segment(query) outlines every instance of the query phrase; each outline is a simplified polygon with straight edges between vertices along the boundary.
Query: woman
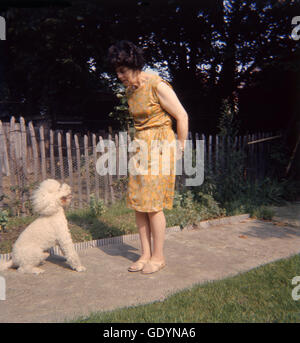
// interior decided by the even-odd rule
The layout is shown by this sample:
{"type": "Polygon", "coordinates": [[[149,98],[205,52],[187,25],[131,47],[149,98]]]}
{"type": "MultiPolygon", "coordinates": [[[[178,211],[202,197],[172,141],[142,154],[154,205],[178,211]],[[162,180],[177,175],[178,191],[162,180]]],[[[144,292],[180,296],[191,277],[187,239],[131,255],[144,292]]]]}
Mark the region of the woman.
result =
{"type": "MultiPolygon", "coordinates": [[[[178,99],[170,84],[157,75],[142,71],[144,60],[142,50],[129,41],[121,41],[109,47],[109,59],[116,72],[119,79],[126,88],[126,95],[128,100],[129,110],[134,120],[135,132],[134,141],[142,141],[147,143],[148,151],[146,167],[149,171],[148,175],[136,175],[129,170],[128,190],[126,196],[127,207],[134,209],[140,237],[142,254],[138,260],[129,267],[128,271],[133,272],[142,271],[143,274],[150,274],[158,271],[165,266],[165,260],[163,252],[166,223],[163,208],[171,209],[173,204],[175,177],[174,153],[169,160],[170,174],[162,173],[160,168],[158,175],[149,170],[155,165],[155,159],[150,151],[152,142],[163,142],[174,143],[176,138],[172,126],[171,115],[177,120],[177,138],[180,144],[180,155],[176,152],[177,160],[184,150],[184,144],[188,134],[188,115],[178,99]],[[153,239],[153,250],[151,246],[151,235],[153,239]]],[[[162,162],[163,156],[158,154],[158,159],[162,162]]]]}

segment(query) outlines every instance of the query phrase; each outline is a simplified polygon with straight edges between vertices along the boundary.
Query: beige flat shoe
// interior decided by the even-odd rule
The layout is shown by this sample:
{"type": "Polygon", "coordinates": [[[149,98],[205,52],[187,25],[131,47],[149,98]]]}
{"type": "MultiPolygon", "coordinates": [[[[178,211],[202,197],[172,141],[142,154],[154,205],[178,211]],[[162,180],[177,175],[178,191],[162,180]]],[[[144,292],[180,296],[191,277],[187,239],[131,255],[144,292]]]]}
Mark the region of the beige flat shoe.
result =
{"type": "Polygon", "coordinates": [[[129,270],[127,271],[132,272],[137,272],[143,270],[143,269],[148,262],[148,260],[139,260],[137,261],[127,269],[129,270]]]}
{"type": "Polygon", "coordinates": [[[157,262],[149,261],[145,266],[142,271],[142,274],[151,274],[157,272],[162,269],[166,266],[166,263],[164,262],[157,262]]]}

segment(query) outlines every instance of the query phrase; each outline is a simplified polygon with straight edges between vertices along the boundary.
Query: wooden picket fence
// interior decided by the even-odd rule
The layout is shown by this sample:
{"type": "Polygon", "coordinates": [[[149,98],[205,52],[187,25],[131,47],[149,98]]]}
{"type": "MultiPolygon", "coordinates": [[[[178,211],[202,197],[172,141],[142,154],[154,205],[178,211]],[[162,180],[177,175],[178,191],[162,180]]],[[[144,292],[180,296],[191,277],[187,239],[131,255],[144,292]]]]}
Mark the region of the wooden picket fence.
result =
{"type": "MultiPolygon", "coordinates": [[[[123,195],[126,188],[126,177],[120,175],[118,166],[119,146],[130,143],[131,138],[128,134],[128,142],[119,142],[119,135],[110,133],[103,137],[96,134],[74,134],[70,131],[66,132],[49,130],[45,130],[43,125],[36,127],[30,121],[27,126],[22,116],[17,124],[15,118],[11,117],[10,123],[0,123],[0,206],[8,198],[12,198],[15,203],[16,215],[28,211],[28,201],[32,190],[38,183],[47,178],[53,178],[67,183],[72,187],[73,199],[71,207],[82,208],[89,204],[92,194],[96,200],[103,199],[105,203],[112,203],[123,195]],[[96,161],[102,154],[96,150],[97,143],[103,143],[104,139],[114,140],[117,151],[117,162],[116,175],[108,175],[100,176],[96,170],[96,161]]],[[[274,133],[260,133],[236,137],[234,144],[236,150],[247,150],[247,172],[249,177],[263,177],[266,169],[265,157],[269,149],[269,144],[248,144],[258,140],[262,142],[274,133]]],[[[217,167],[226,157],[222,149],[229,144],[216,135],[193,134],[189,133],[189,139],[193,141],[198,140],[205,140],[205,164],[209,170],[214,171],[217,167]]],[[[176,187],[182,186],[185,175],[176,177],[176,187]]]]}

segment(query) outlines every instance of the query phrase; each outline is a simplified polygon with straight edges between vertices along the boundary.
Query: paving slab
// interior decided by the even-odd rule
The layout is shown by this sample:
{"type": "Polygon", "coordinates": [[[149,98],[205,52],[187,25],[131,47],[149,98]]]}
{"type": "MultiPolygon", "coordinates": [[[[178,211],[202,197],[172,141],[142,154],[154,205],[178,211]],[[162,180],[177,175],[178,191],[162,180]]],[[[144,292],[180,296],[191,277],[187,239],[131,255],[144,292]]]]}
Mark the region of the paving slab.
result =
{"type": "Polygon", "coordinates": [[[45,273],[40,275],[21,274],[13,269],[0,273],[6,279],[6,300],[0,302],[0,323],[30,323],[63,322],[96,311],[105,311],[163,300],[170,295],[180,290],[192,287],[193,285],[232,276],[278,259],[285,258],[300,253],[300,227],[253,219],[245,219],[238,223],[226,224],[168,233],[165,242],[165,253],[167,265],[164,269],[157,273],[149,275],[144,275],[140,273],[129,273],[126,268],[139,257],[139,241],[86,249],[79,252],[82,262],[87,268],[86,273],[79,273],[71,270],[62,257],[56,256],[51,256],[44,265],[45,273]]]}

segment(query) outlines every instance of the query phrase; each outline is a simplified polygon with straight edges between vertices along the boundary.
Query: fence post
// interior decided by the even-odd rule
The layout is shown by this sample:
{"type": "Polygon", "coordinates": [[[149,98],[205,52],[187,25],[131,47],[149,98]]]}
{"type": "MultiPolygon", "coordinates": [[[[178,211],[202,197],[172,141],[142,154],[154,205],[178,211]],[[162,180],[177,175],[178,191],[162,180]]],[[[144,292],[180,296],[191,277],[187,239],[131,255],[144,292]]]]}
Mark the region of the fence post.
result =
{"type": "Polygon", "coordinates": [[[34,173],[34,181],[37,182],[38,180],[38,176],[39,162],[37,145],[35,133],[35,130],[31,121],[30,121],[28,125],[31,139],[32,150],[33,154],[33,161],[34,167],[33,165],[34,173]]]}
{"type": "MultiPolygon", "coordinates": [[[[72,159],[71,142],[71,134],[72,133],[68,132],[66,134],[67,153],[68,167],[69,179],[69,183],[72,190],[74,191],[73,178],[73,170],[72,159]]],[[[74,202],[71,202],[71,208],[74,208],[74,202]]]]}
{"type": "Polygon", "coordinates": [[[58,132],[57,134],[58,144],[59,160],[60,169],[62,182],[64,182],[64,166],[63,162],[62,145],[62,137],[61,132],[58,132]]]}
{"type": "Polygon", "coordinates": [[[219,166],[219,137],[220,136],[216,135],[216,136],[215,142],[216,141],[215,145],[216,143],[215,148],[215,172],[218,172],[219,166]]]}
{"type": "Polygon", "coordinates": [[[6,176],[10,176],[10,172],[8,156],[7,148],[6,137],[4,130],[3,129],[2,122],[0,119],[0,142],[1,144],[0,149],[2,149],[3,162],[2,169],[3,167],[6,175],[6,176]]]}
{"type": "Polygon", "coordinates": [[[10,172],[11,179],[10,180],[11,186],[14,187],[17,183],[16,176],[17,172],[16,169],[15,150],[14,142],[15,132],[15,118],[13,117],[12,116],[10,120],[9,139],[9,154],[11,171],[10,172]]]}
{"type": "Polygon", "coordinates": [[[119,145],[119,138],[117,134],[115,134],[115,138],[116,152],[116,166],[117,180],[121,179],[120,178],[119,167],[119,153],[120,155],[119,147],[120,143],[119,145]]]}
{"type": "Polygon", "coordinates": [[[54,148],[54,133],[52,129],[50,131],[50,162],[51,176],[54,180],[55,178],[55,165],[54,148]]]}
{"type": "MultiPolygon", "coordinates": [[[[108,175],[106,173],[104,176],[104,200],[105,204],[108,204],[108,191],[109,193],[108,187],[108,183],[109,183],[108,179],[108,175]]],[[[104,152],[100,154],[102,155],[101,156],[106,153],[102,136],[99,137],[99,143],[101,148],[100,150],[104,152]]]]}
{"type": "Polygon", "coordinates": [[[213,136],[209,135],[208,146],[208,163],[209,169],[212,173],[212,137],[213,136]]]}
{"type": "Polygon", "coordinates": [[[75,133],[74,138],[76,151],[77,167],[78,186],[79,202],[79,208],[81,208],[83,207],[82,196],[82,192],[81,175],[81,166],[80,153],[80,149],[78,139],[77,133],[76,135],[75,133]]]}
{"type": "MultiPolygon", "coordinates": [[[[21,200],[22,212],[25,213],[26,211],[25,205],[26,199],[25,187],[27,180],[27,135],[26,130],[25,121],[23,117],[20,117],[20,135],[21,133],[20,140],[21,145],[20,147],[21,159],[19,160],[23,162],[20,166],[21,186],[21,200]]],[[[28,200],[28,196],[27,194],[27,198],[28,200]]]]}
{"type": "Polygon", "coordinates": [[[98,173],[96,169],[97,160],[97,156],[96,145],[97,147],[96,140],[96,135],[94,134],[92,134],[92,140],[93,152],[94,164],[95,182],[95,190],[96,200],[99,201],[99,177],[98,173]]]}
{"type": "Polygon", "coordinates": [[[27,135],[26,130],[25,121],[23,117],[20,117],[20,121],[21,139],[21,152],[23,166],[22,164],[24,177],[27,178],[27,135]]]}
{"type": "Polygon", "coordinates": [[[44,127],[41,125],[39,129],[40,137],[40,144],[41,162],[42,176],[42,180],[45,180],[47,176],[46,175],[46,158],[45,149],[44,132],[44,127]]]}
{"type": "Polygon", "coordinates": [[[89,163],[88,146],[88,137],[85,133],[84,138],[84,153],[85,157],[86,179],[86,186],[87,194],[86,193],[87,200],[88,205],[90,201],[90,182],[89,167],[89,163]]]}

